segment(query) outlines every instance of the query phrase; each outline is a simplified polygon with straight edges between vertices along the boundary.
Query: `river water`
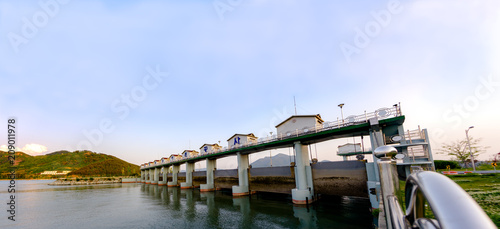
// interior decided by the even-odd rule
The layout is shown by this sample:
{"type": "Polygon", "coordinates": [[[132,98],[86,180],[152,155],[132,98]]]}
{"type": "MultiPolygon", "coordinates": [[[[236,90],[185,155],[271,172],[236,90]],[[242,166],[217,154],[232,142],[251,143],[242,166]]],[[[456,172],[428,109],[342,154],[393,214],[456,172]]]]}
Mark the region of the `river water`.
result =
{"type": "Polygon", "coordinates": [[[201,193],[197,190],[185,190],[141,184],[122,184],[75,186],[48,186],[54,180],[17,180],[16,185],[15,222],[9,220],[8,205],[10,195],[8,191],[9,181],[1,180],[0,185],[0,199],[1,203],[0,228],[177,228],[290,228],[372,228],[373,218],[369,211],[370,205],[369,200],[364,198],[344,197],[324,197],[316,203],[307,207],[293,206],[290,195],[281,195],[268,193],[236,198],[232,197],[230,192],[219,191],[215,192],[201,193]]]}

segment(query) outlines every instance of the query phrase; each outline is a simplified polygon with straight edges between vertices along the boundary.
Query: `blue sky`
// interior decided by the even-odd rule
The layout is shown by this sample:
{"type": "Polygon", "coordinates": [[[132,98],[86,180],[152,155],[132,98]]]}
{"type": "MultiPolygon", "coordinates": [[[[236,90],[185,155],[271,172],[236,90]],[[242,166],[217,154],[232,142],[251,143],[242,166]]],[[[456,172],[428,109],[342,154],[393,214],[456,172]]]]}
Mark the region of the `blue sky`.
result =
{"type": "MultiPolygon", "coordinates": [[[[332,121],[340,116],[338,103],[345,103],[344,115],[360,114],[400,102],[407,118],[405,129],[429,128],[435,151],[445,142],[465,137],[464,130],[472,124],[471,136],[483,138],[484,145],[490,146],[483,160],[500,151],[498,138],[500,103],[500,44],[500,4],[496,1],[353,1],[276,1],[254,0],[228,1],[57,1],[12,1],[0,1],[0,121],[15,116],[18,121],[18,146],[36,155],[63,149],[74,150],[89,147],[94,151],[114,155],[137,165],[190,148],[197,149],[205,143],[224,142],[235,133],[255,133],[260,136],[293,112],[293,99],[295,95],[299,114],[321,114],[324,119],[332,121]],[[109,130],[101,136],[95,134],[102,121],[109,130]],[[132,107],[123,101],[127,96],[136,96],[132,107]],[[148,76],[151,71],[156,72],[162,82],[148,76]],[[84,141],[92,142],[85,134],[94,137],[94,144],[80,144],[84,141]]],[[[336,147],[349,139],[319,145],[320,159],[336,160],[336,147]]],[[[6,139],[6,130],[0,133],[1,139],[6,139]]]]}

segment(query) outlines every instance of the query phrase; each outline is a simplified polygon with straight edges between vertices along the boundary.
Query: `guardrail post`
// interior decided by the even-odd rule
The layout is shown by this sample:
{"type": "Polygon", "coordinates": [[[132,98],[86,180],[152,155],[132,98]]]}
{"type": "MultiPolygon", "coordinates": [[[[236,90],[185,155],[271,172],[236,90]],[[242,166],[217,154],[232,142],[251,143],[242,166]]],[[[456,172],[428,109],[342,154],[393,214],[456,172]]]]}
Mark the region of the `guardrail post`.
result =
{"type": "Polygon", "coordinates": [[[397,150],[393,147],[389,146],[382,146],[375,149],[374,156],[378,158],[377,163],[379,167],[379,173],[381,188],[381,193],[382,197],[381,200],[384,204],[384,211],[388,228],[392,229],[394,223],[400,220],[396,218],[391,218],[391,210],[392,210],[389,203],[389,199],[396,197],[399,190],[399,181],[396,169],[396,162],[390,158],[397,154],[397,150]]]}
{"type": "Polygon", "coordinates": [[[410,132],[411,131],[407,130],[408,140],[410,141],[410,145],[412,143],[411,134],[410,136],[410,132]]]}

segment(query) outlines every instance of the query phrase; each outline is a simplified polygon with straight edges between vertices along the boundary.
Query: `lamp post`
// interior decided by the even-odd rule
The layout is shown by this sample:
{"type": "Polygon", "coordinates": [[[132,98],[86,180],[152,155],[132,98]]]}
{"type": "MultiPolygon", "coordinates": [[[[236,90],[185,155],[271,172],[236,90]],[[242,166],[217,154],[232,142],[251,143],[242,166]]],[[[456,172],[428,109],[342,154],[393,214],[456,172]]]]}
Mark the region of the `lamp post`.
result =
{"type": "Polygon", "coordinates": [[[342,103],[338,105],[340,107],[341,111],[342,124],[344,124],[343,111],[343,109],[342,109],[344,105],[344,103],[342,103]]]}
{"type": "Polygon", "coordinates": [[[473,128],[474,128],[474,126],[470,126],[467,130],[465,130],[467,140],[469,149],[469,151],[471,158],[473,169],[474,173],[476,170],[474,160],[474,158],[471,150],[470,141],[468,135],[468,131],[473,128]]]}

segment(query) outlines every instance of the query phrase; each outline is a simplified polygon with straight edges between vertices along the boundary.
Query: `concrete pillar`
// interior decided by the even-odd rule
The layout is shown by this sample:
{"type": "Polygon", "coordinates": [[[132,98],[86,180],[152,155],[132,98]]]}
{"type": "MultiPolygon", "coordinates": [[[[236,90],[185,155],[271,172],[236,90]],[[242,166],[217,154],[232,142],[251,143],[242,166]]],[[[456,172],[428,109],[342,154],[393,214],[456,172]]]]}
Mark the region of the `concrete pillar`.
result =
{"type": "Polygon", "coordinates": [[[249,195],[249,187],[248,170],[249,164],[248,155],[244,155],[239,152],[237,153],[238,165],[238,174],[239,186],[233,186],[232,189],[233,196],[238,196],[249,195]]]}
{"type": "MultiPolygon", "coordinates": [[[[380,205],[378,196],[380,196],[380,180],[378,163],[377,162],[379,159],[372,153],[373,163],[366,163],[367,169],[367,175],[369,179],[367,182],[368,189],[370,194],[369,195],[370,201],[373,209],[379,208],[380,205]]],[[[372,151],[373,152],[377,147],[385,145],[385,140],[380,126],[377,118],[373,118],[369,120],[370,126],[370,130],[369,132],[372,151]]],[[[399,134],[404,133],[404,129],[399,125],[398,130],[399,134]]]]}
{"type": "Polygon", "coordinates": [[[215,190],[214,181],[214,171],[216,168],[216,159],[208,159],[207,157],[206,162],[206,175],[207,183],[205,184],[201,184],[200,187],[200,192],[204,192],[213,191],[215,190]]]}
{"type": "Polygon", "coordinates": [[[292,200],[294,204],[303,204],[312,203],[313,201],[314,192],[312,180],[312,172],[311,167],[309,161],[309,156],[308,149],[307,145],[303,145],[299,142],[295,142],[294,145],[296,156],[295,172],[296,188],[292,190],[292,200]]]}
{"type": "Polygon", "coordinates": [[[168,185],[168,187],[173,187],[178,186],[177,176],[179,172],[180,168],[180,165],[173,165],[172,180],[172,181],[167,183],[168,185]]]}
{"type": "Polygon", "coordinates": [[[187,162],[186,165],[186,182],[180,184],[182,190],[183,189],[188,189],[193,188],[193,174],[195,167],[195,163],[187,162]]]}
{"type": "Polygon", "coordinates": [[[147,169],[146,172],[146,176],[147,176],[146,180],[146,184],[150,184],[151,182],[151,173],[152,175],[151,169],[147,169]]]}
{"type": "MultiPolygon", "coordinates": [[[[384,142],[383,135],[381,130],[376,130],[372,129],[371,131],[370,129],[370,139],[372,150],[372,151],[377,148],[381,146],[385,145],[384,142]]],[[[374,163],[374,167],[375,171],[372,172],[375,174],[376,180],[378,182],[380,181],[379,174],[378,164],[376,163],[374,163]]],[[[373,153],[372,152],[373,161],[376,162],[378,161],[378,157],[377,159],[373,153]]]]}
{"type": "Polygon", "coordinates": [[[168,167],[163,166],[160,170],[160,174],[162,175],[162,181],[158,181],[158,185],[161,186],[165,186],[167,183],[167,173],[168,167]]]}
{"type": "Polygon", "coordinates": [[[153,171],[153,180],[152,178],[151,184],[156,185],[158,184],[159,176],[159,170],[156,166],[153,171]]]}
{"type": "Polygon", "coordinates": [[[140,183],[145,183],[145,174],[144,170],[141,170],[141,176],[140,183]]]}

